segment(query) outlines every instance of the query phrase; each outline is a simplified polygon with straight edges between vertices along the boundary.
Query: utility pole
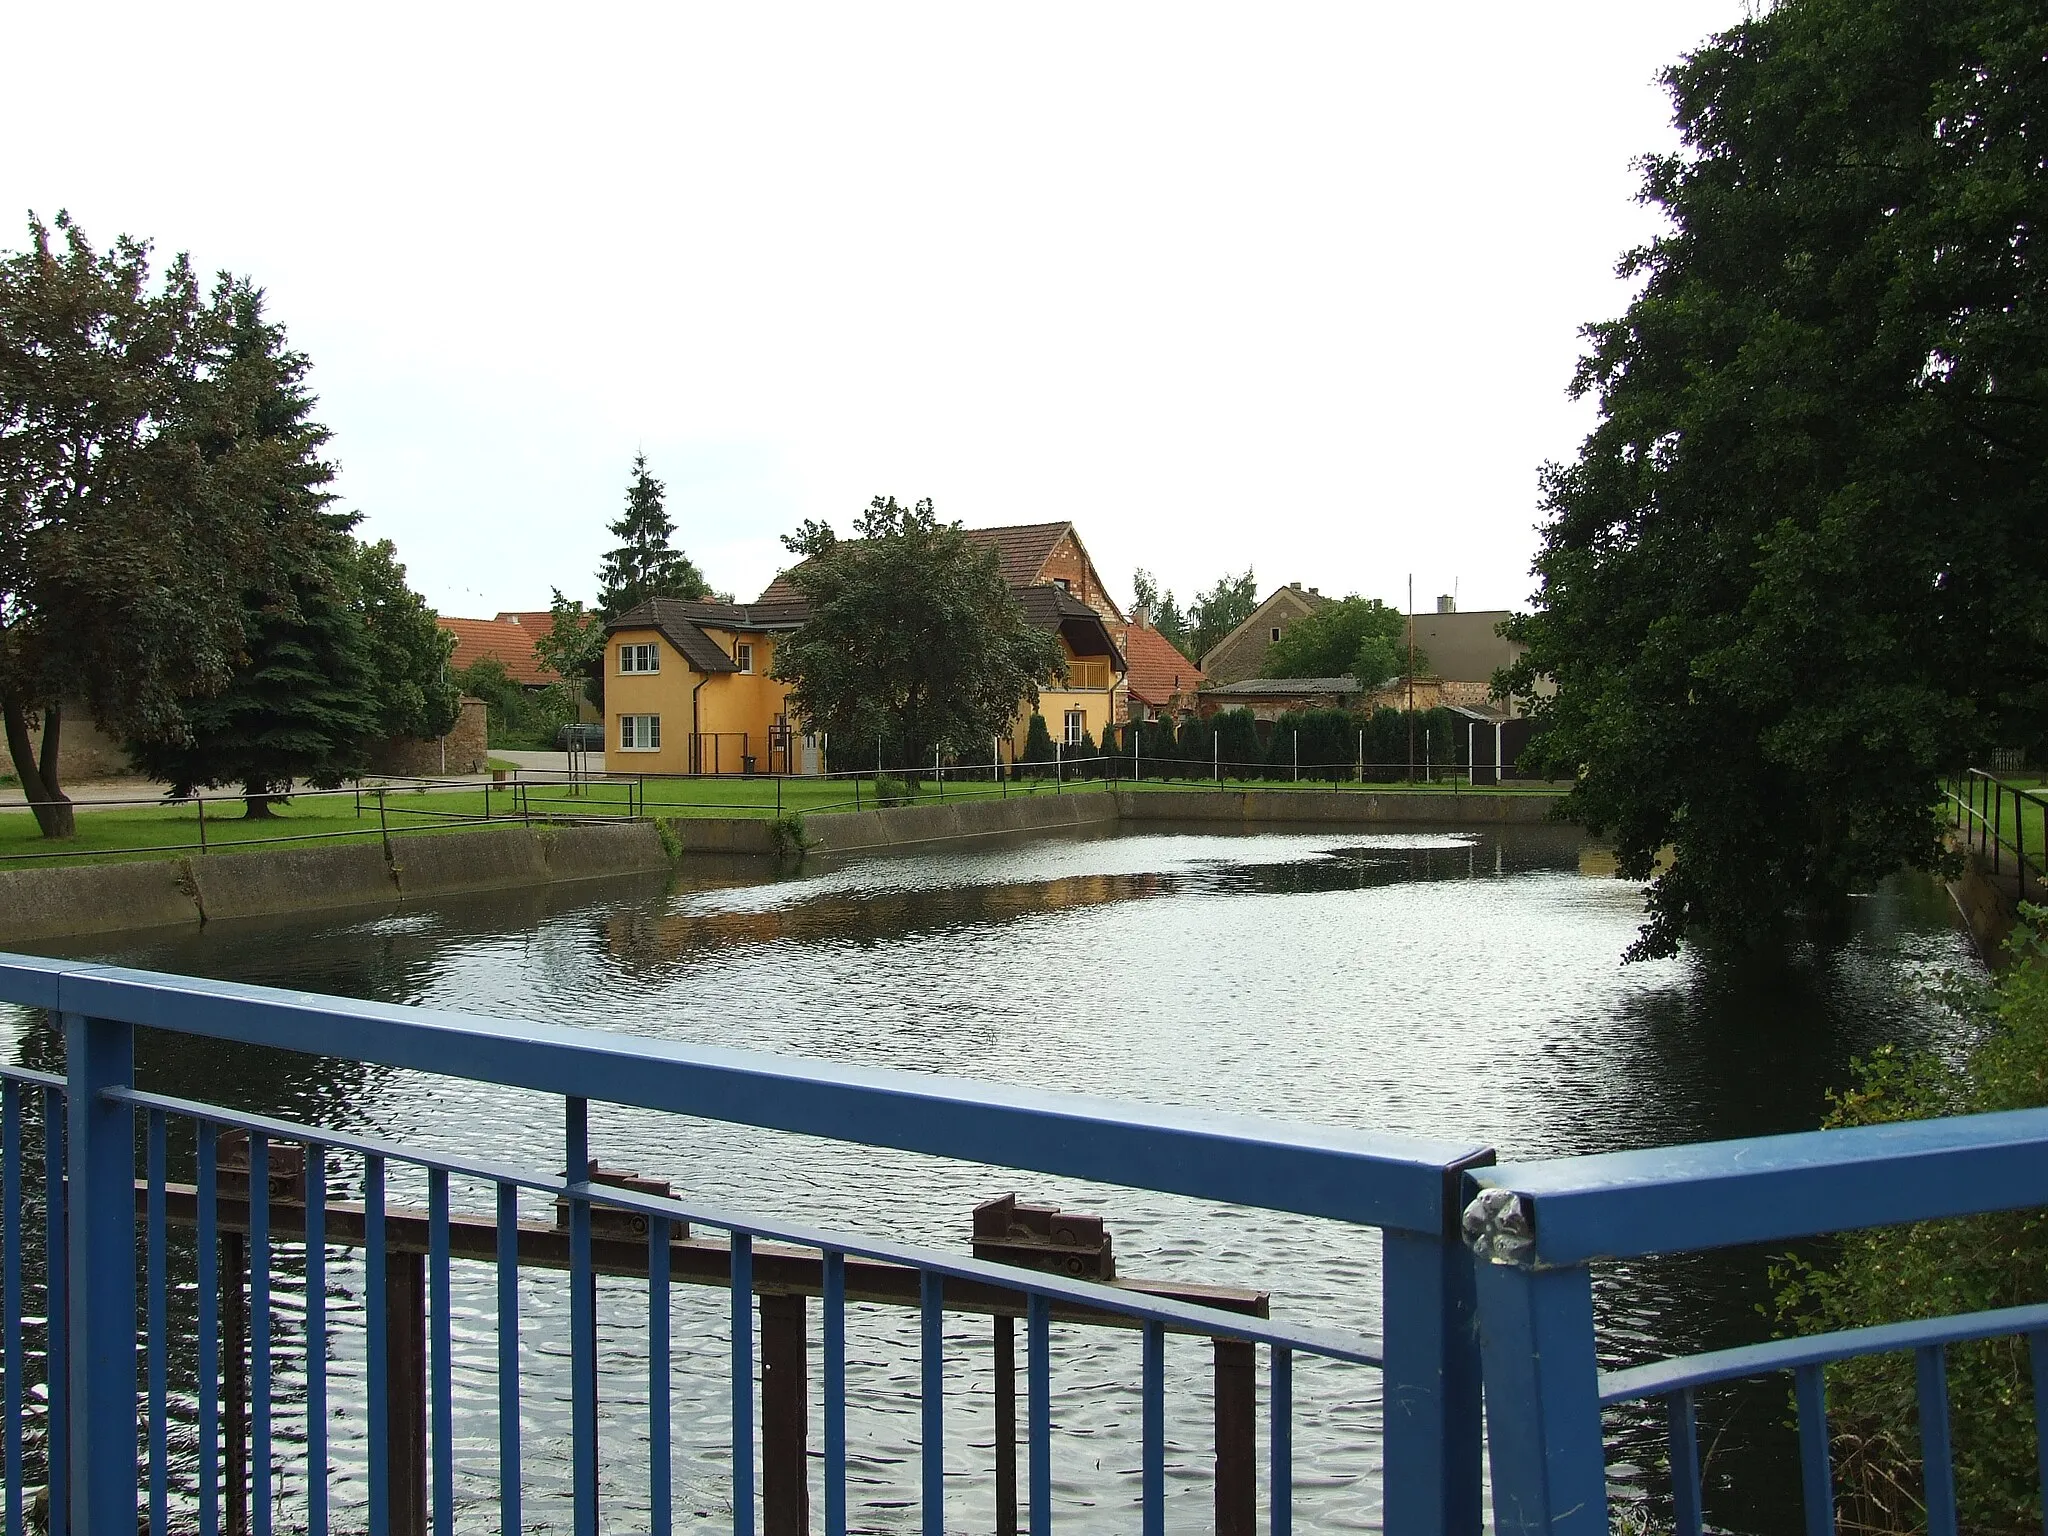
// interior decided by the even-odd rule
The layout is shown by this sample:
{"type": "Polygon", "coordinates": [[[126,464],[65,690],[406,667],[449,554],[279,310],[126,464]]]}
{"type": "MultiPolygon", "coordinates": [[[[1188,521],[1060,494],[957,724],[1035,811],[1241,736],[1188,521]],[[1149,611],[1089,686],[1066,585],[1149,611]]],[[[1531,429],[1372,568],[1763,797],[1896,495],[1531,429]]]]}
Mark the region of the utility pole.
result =
{"type": "Polygon", "coordinates": [[[1415,641],[1413,626],[1414,609],[1413,600],[1413,578],[1411,572],[1408,577],[1407,605],[1408,651],[1407,682],[1408,752],[1408,776],[1411,783],[1414,779],[1415,755],[1415,712],[1414,697],[1415,641]]]}

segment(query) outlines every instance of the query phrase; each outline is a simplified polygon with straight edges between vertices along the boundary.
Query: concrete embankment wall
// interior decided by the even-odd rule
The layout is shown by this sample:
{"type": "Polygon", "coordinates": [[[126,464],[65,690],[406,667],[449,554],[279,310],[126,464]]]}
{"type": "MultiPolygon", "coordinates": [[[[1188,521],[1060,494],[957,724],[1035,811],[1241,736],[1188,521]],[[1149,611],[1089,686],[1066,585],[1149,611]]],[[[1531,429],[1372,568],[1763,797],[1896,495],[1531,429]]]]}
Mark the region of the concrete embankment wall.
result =
{"type": "Polygon", "coordinates": [[[1114,825],[1119,819],[1117,796],[1099,790],[1061,794],[1044,792],[806,817],[805,834],[811,848],[819,852],[844,853],[897,848],[1010,833],[1114,825]]]}
{"type": "Polygon", "coordinates": [[[376,843],[290,847],[186,858],[0,872],[0,946],[65,936],[402,902],[434,895],[546,884],[601,876],[667,870],[671,862],[651,822],[610,825],[497,829],[393,839],[390,859],[376,843]]]}
{"type": "MultiPolygon", "coordinates": [[[[2002,874],[1994,874],[1985,860],[1974,851],[1964,851],[1964,868],[1958,877],[1948,882],[1948,888],[1979,954],[1989,963],[1996,964],[2003,960],[2005,943],[2017,919],[2017,883],[2009,864],[2002,874]]],[[[2037,900],[2030,883],[2029,900],[2037,900]]]]}
{"type": "Polygon", "coordinates": [[[1124,821],[1348,824],[1373,823],[1445,827],[1465,827],[1546,822],[1558,798],[1536,794],[1401,792],[1378,793],[1354,790],[1116,790],[1113,795],[1124,821]]]}

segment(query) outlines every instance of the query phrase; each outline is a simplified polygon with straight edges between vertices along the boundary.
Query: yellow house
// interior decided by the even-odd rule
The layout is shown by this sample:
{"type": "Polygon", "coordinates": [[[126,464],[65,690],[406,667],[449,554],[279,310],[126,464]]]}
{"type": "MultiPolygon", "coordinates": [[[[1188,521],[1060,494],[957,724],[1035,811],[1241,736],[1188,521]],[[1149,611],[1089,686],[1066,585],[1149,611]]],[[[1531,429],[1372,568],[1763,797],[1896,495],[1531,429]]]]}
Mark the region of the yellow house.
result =
{"type": "Polygon", "coordinates": [[[655,599],[627,611],[607,627],[605,660],[606,766],[610,771],[687,774],[814,773],[822,771],[816,746],[794,733],[784,711],[785,685],[769,676],[777,643],[801,625],[804,611],[800,601],[748,604],[655,599]]]}
{"type": "MultiPolygon", "coordinates": [[[[605,659],[606,765],[609,771],[686,774],[815,774],[827,770],[825,744],[787,717],[785,684],[769,675],[776,647],[803,622],[806,607],[800,598],[743,604],[656,599],[633,608],[607,626],[605,659]]],[[[1058,633],[1069,666],[1068,682],[1043,690],[1038,707],[1055,739],[1076,745],[1084,733],[1097,742],[1111,720],[1126,665],[1100,612],[1051,583],[1013,591],[1031,623],[1058,633]]],[[[1013,724],[1008,751],[1013,758],[1024,750],[1030,711],[1024,710],[1013,724]]]]}

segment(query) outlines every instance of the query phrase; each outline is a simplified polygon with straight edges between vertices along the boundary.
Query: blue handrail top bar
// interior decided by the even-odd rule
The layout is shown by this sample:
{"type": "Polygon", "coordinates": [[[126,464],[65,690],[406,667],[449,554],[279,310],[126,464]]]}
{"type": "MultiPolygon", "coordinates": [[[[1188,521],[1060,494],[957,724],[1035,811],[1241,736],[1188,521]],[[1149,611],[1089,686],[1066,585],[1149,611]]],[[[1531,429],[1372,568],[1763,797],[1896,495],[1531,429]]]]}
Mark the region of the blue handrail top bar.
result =
{"type": "Polygon", "coordinates": [[[1774,1340],[1603,1373],[1600,1377],[1600,1403],[1605,1406],[1700,1386],[1868,1355],[2048,1331],[2048,1305],[2035,1304],[1774,1340]]]}
{"type": "Polygon", "coordinates": [[[1003,1084],[668,1041],[611,1031],[502,1019],[28,956],[0,955],[0,1001],[239,1042],[325,1055],[592,1100],[1419,1233],[1439,1235],[1456,1192],[1446,1173],[1487,1154],[1484,1146],[1089,1097],[1003,1084]]]}
{"type": "Polygon", "coordinates": [[[1533,1225],[1534,1263],[1556,1265],[1705,1249],[2048,1204],[2048,1107],[1509,1164],[1473,1170],[1475,1185],[1521,1195],[1533,1225]]]}

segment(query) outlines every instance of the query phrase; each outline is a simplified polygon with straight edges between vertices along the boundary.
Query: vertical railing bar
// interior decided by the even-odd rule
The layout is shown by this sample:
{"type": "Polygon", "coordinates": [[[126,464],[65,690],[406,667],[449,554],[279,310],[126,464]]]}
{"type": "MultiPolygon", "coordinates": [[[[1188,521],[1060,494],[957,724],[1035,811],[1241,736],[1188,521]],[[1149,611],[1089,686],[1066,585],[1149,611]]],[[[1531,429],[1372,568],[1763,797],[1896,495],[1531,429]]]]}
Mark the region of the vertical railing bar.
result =
{"type": "Polygon", "coordinates": [[[731,1235],[730,1281],[731,1295],[731,1425],[732,1431],[734,1536],[752,1536],[755,1528],[754,1404],[752,1276],[752,1235],[735,1230],[731,1235]]]}
{"type": "Polygon", "coordinates": [[[326,1148],[310,1143],[304,1147],[305,1189],[305,1425],[308,1536],[327,1536],[329,1514],[328,1491],[326,1261],[326,1148]]]}
{"type": "Polygon", "coordinates": [[[198,1450],[198,1523],[200,1536],[219,1536],[219,1249],[217,1219],[217,1143],[212,1125],[202,1121],[195,1123],[197,1198],[196,1226],[198,1307],[197,1408],[198,1450]]]}
{"type": "Polygon", "coordinates": [[[254,1485],[252,1511],[255,1536],[271,1536],[273,1524],[271,1447],[272,1433],[270,1318],[270,1246],[269,1149],[267,1136],[253,1131],[248,1138],[249,1167],[248,1190],[250,1289],[249,1332],[251,1355],[252,1442],[250,1459],[254,1485]]]}
{"type": "Polygon", "coordinates": [[[147,1347],[148,1502],[150,1536],[168,1536],[167,1360],[167,1218],[165,1184],[167,1173],[167,1121],[162,1110],[151,1110],[147,1117],[146,1177],[147,1181],[146,1243],[147,1257],[146,1341],[147,1347]]]}
{"type": "Polygon", "coordinates": [[[846,1536],[846,1436],[845,1267],[844,1254],[828,1251],[823,1254],[822,1319],[824,1438],[824,1488],[827,1536],[846,1536]]]}
{"type": "Polygon", "coordinates": [[[22,1427],[24,1354],[22,1334],[21,1261],[24,1236],[21,1190],[21,1092],[13,1081],[0,1085],[0,1225],[4,1225],[4,1269],[0,1269],[0,1328],[4,1328],[4,1412],[4,1424],[0,1424],[0,1439],[4,1439],[4,1466],[5,1536],[23,1536],[22,1475],[23,1460],[22,1427]]]}
{"type": "Polygon", "coordinates": [[[66,1108],[61,1091],[46,1087],[43,1096],[46,1255],[45,1260],[46,1374],[47,1394],[46,1439],[48,1531],[61,1533],[68,1529],[69,1461],[68,1239],[66,1202],[66,1108]]]}
{"type": "Polygon", "coordinates": [[[368,1438],[367,1451],[370,1536],[389,1536],[392,1484],[389,1438],[390,1416],[388,1368],[387,1254],[385,1243],[385,1166],[380,1154],[364,1154],[364,1220],[367,1411],[368,1438]]]}
{"type": "Polygon", "coordinates": [[[650,1529],[654,1536],[666,1536],[672,1525],[671,1495],[672,1455],[670,1324],[670,1225],[667,1217],[657,1214],[648,1219],[649,1266],[648,1309],[649,1498],[650,1529]]]}
{"type": "Polygon", "coordinates": [[[1699,1453],[1694,1394],[1690,1388],[1684,1388],[1667,1396],[1668,1434],[1676,1536],[1701,1536],[1703,1519],[1699,1453]]]}
{"type": "Polygon", "coordinates": [[[1957,1520],[1944,1347],[1937,1344],[1916,1349],[1916,1365],[1924,1492],[1928,1536],[1956,1536],[1957,1520]]]}
{"type": "Polygon", "coordinates": [[[921,1449],[923,1530],[926,1536],[944,1536],[944,1417],[943,1278],[935,1272],[922,1271],[920,1281],[922,1441],[921,1449]]]}
{"type": "Polygon", "coordinates": [[[2042,1495],[2044,1536],[2048,1536],[2048,1331],[2038,1331],[2029,1335],[2029,1350],[2033,1389],[2037,1447],[2037,1485],[2042,1495]]]}
{"type": "Polygon", "coordinates": [[[1142,1451],[1141,1455],[1142,1527],[1145,1536],[1164,1536],[1164,1363],[1165,1329],[1159,1322],[1145,1322],[1143,1329],[1142,1364],[1142,1451]]]}
{"type": "Polygon", "coordinates": [[[1027,1303],[1027,1406],[1029,1453],[1030,1536],[1050,1536],[1051,1522],[1049,1297],[1033,1293],[1027,1303]]]}
{"type": "Polygon", "coordinates": [[[565,1140],[571,1274],[570,1287],[573,1530],[576,1536],[597,1536],[597,1437],[595,1279],[591,1250],[591,1212],[588,1197],[577,1194],[577,1186],[586,1184],[591,1174],[587,1099],[572,1096],[565,1098],[565,1140]]]}
{"type": "Polygon", "coordinates": [[[497,1185],[497,1314],[498,1342],[500,1529],[508,1534],[521,1531],[521,1514],[517,1186],[507,1182],[497,1185]]]}
{"type": "Polygon", "coordinates": [[[453,1536],[452,1336],[450,1315],[449,1234],[449,1184],[446,1169],[429,1170],[429,1252],[428,1275],[430,1330],[429,1340],[432,1399],[432,1528],[436,1536],[453,1536]]]}
{"type": "Polygon", "coordinates": [[[1271,1536],[1290,1536],[1292,1520],[1292,1421],[1293,1412],[1292,1349],[1276,1345],[1271,1351],[1271,1466],[1269,1483],[1271,1536]]]}
{"type": "Polygon", "coordinates": [[[1798,1368],[1795,1374],[1805,1526],[1808,1536],[1834,1536],[1835,1522],[1824,1369],[1817,1364],[1798,1368]]]}

